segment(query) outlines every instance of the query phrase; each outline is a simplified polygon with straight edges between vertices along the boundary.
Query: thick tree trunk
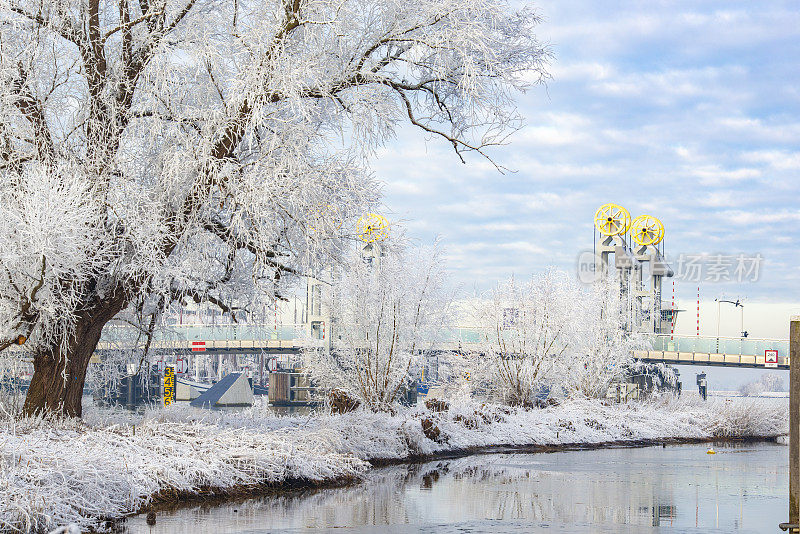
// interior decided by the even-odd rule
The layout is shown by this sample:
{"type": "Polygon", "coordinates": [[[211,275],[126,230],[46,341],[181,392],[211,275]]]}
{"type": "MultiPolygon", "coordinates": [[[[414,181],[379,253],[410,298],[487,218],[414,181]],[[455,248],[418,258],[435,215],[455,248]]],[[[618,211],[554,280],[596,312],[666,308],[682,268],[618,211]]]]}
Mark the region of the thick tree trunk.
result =
{"type": "Polygon", "coordinates": [[[104,325],[116,315],[125,305],[120,298],[107,301],[102,301],[92,308],[79,314],[74,331],[65,344],[39,349],[34,356],[34,372],[23,408],[23,414],[27,416],[52,414],[69,417],[82,417],[82,398],[87,368],[91,357],[98,344],[104,325]]]}

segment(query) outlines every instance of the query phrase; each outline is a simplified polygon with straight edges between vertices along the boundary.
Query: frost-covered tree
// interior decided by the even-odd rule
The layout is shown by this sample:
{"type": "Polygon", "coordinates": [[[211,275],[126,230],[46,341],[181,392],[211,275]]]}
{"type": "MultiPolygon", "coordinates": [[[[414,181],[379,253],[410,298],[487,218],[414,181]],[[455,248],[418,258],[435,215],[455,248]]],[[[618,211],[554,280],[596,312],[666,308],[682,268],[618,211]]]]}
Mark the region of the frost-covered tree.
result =
{"type": "Polygon", "coordinates": [[[476,383],[489,383],[491,391],[513,405],[530,406],[555,374],[561,360],[576,342],[579,329],[576,319],[579,303],[574,300],[573,283],[565,273],[551,270],[522,282],[513,278],[499,284],[487,298],[473,301],[472,320],[481,330],[481,339],[475,348],[476,383]]]}
{"type": "Polygon", "coordinates": [[[306,353],[308,368],[314,381],[324,390],[340,389],[355,397],[365,406],[377,411],[391,409],[403,387],[411,381],[411,374],[421,362],[423,351],[430,349],[445,325],[451,300],[444,288],[445,271],[438,246],[412,248],[390,240],[381,246],[381,255],[371,261],[363,257],[360,247],[353,251],[342,269],[337,269],[329,290],[324,298],[332,316],[331,351],[309,349],[306,353]]]}
{"type": "Polygon", "coordinates": [[[632,359],[633,350],[644,348],[645,343],[641,334],[625,332],[623,315],[629,303],[621,301],[616,279],[600,280],[589,287],[574,286],[570,289],[578,303],[576,318],[578,335],[572,348],[568,353],[566,358],[562,358],[559,367],[558,382],[567,393],[599,398],[605,397],[611,382],[624,376],[632,359]]]}
{"type": "Polygon", "coordinates": [[[0,0],[0,263],[0,350],[22,343],[33,356],[35,371],[23,411],[29,414],[46,411],[79,417],[87,364],[105,325],[123,311],[142,319],[139,327],[148,334],[168,303],[187,299],[210,301],[229,313],[264,294],[270,303],[288,276],[337,254],[345,224],[375,198],[375,187],[364,171],[367,159],[404,121],[451,144],[459,156],[501,142],[519,123],[511,92],[543,77],[548,53],[533,37],[538,18],[532,11],[514,12],[504,0],[266,0],[0,0]]]}
{"type": "Polygon", "coordinates": [[[623,331],[618,293],[610,284],[599,283],[590,287],[583,286],[565,272],[550,270],[522,282],[513,278],[499,284],[487,298],[472,300],[472,322],[480,327],[482,339],[475,346],[473,360],[477,384],[513,405],[530,406],[536,402],[536,398],[554,393],[595,397],[605,396],[609,383],[616,377],[624,374],[632,349],[638,346],[637,337],[628,335],[623,331]]]}
{"type": "Polygon", "coordinates": [[[786,391],[783,378],[778,373],[772,372],[767,372],[759,378],[742,385],[737,389],[743,396],[757,396],[765,392],[777,392],[786,391]]]}

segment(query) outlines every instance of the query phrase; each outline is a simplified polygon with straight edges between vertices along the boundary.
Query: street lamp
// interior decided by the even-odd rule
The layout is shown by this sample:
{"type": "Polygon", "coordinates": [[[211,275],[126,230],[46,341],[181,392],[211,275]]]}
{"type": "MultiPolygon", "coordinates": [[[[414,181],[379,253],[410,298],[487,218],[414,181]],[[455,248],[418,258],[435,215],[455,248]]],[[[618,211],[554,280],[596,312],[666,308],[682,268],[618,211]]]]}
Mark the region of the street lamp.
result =
{"type": "Polygon", "coordinates": [[[717,354],[719,350],[720,324],[721,316],[720,303],[728,303],[732,304],[736,307],[741,308],[740,313],[740,329],[741,337],[744,338],[748,335],[743,326],[743,312],[744,304],[738,299],[735,301],[723,299],[714,299],[717,303],[717,338],[716,342],[717,346],[717,354]]]}

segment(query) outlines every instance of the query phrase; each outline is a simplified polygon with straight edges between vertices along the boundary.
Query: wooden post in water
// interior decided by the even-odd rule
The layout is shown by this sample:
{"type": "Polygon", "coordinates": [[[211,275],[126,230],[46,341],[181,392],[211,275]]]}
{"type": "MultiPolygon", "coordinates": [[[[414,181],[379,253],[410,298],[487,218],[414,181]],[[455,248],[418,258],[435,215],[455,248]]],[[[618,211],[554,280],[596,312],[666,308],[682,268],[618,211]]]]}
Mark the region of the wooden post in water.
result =
{"type": "Polygon", "coordinates": [[[789,432],[790,436],[789,455],[789,522],[780,525],[781,529],[795,533],[800,532],[800,487],[800,316],[793,316],[790,322],[790,345],[789,350],[790,362],[790,377],[789,432]]]}

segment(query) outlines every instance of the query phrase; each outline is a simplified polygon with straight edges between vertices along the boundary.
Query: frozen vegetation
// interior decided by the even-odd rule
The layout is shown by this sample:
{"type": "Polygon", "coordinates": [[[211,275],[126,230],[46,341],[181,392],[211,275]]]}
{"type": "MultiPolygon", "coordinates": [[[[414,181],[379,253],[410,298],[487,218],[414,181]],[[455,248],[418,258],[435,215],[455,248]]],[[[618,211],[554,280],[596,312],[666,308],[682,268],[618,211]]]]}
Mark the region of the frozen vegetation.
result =
{"type": "Polygon", "coordinates": [[[706,403],[688,399],[609,406],[593,400],[572,400],[542,409],[511,408],[468,401],[436,406],[437,412],[421,404],[392,414],[360,410],[345,414],[278,417],[264,404],[236,413],[209,412],[178,406],[137,416],[126,413],[87,412],[84,422],[5,418],[0,424],[0,529],[7,531],[44,531],[69,523],[85,528],[108,529],[104,520],[118,518],[144,508],[152,502],[184,495],[250,491],[294,481],[313,483],[336,482],[363,476],[371,462],[388,461],[496,446],[556,446],[649,440],[775,437],[787,432],[786,408],[781,402],[764,400],[710,401],[706,403]]]}
{"type": "Polygon", "coordinates": [[[787,391],[782,376],[774,371],[763,375],[757,379],[740,386],[737,390],[744,396],[751,396],[755,397],[767,393],[787,391]]]}
{"type": "Polygon", "coordinates": [[[47,421],[36,419],[3,422],[0,437],[2,460],[0,467],[0,529],[25,532],[46,530],[57,525],[72,522],[84,527],[102,528],[102,518],[117,518],[141,508],[156,498],[185,493],[223,492],[257,485],[281,483],[295,479],[311,482],[324,482],[361,476],[367,465],[352,455],[338,452],[338,436],[330,431],[293,428],[289,431],[260,432],[253,429],[175,417],[168,420],[147,416],[142,421],[117,424],[102,420],[88,425],[75,421],[47,421]]]}
{"type": "Polygon", "coordinates": [[[513,95],[547,78],[551,50],[536,39],[538,12],[503,0],[308,0],[301,2],[220,2],[205,0],[124,1],[0,0],[0,221],[0,351],[22,344],[36,355],[35,372],[23,410],[29,415],[51,412],[80,417],[84,376],[102,327],[115,319],[135,325],[149,341],[162,313],[172,305],[206,301],[228,315],[264,313],[290,290],[296,277],[339,262],[360,217],[379,204],[381,187],[369,168],[376,151],[390,144],[404,124],[440,140],[464,162],[490,159],[494,148],[523,125],[513,95]],[[59,386],[57,376],[71,376],[59,386]]]}

